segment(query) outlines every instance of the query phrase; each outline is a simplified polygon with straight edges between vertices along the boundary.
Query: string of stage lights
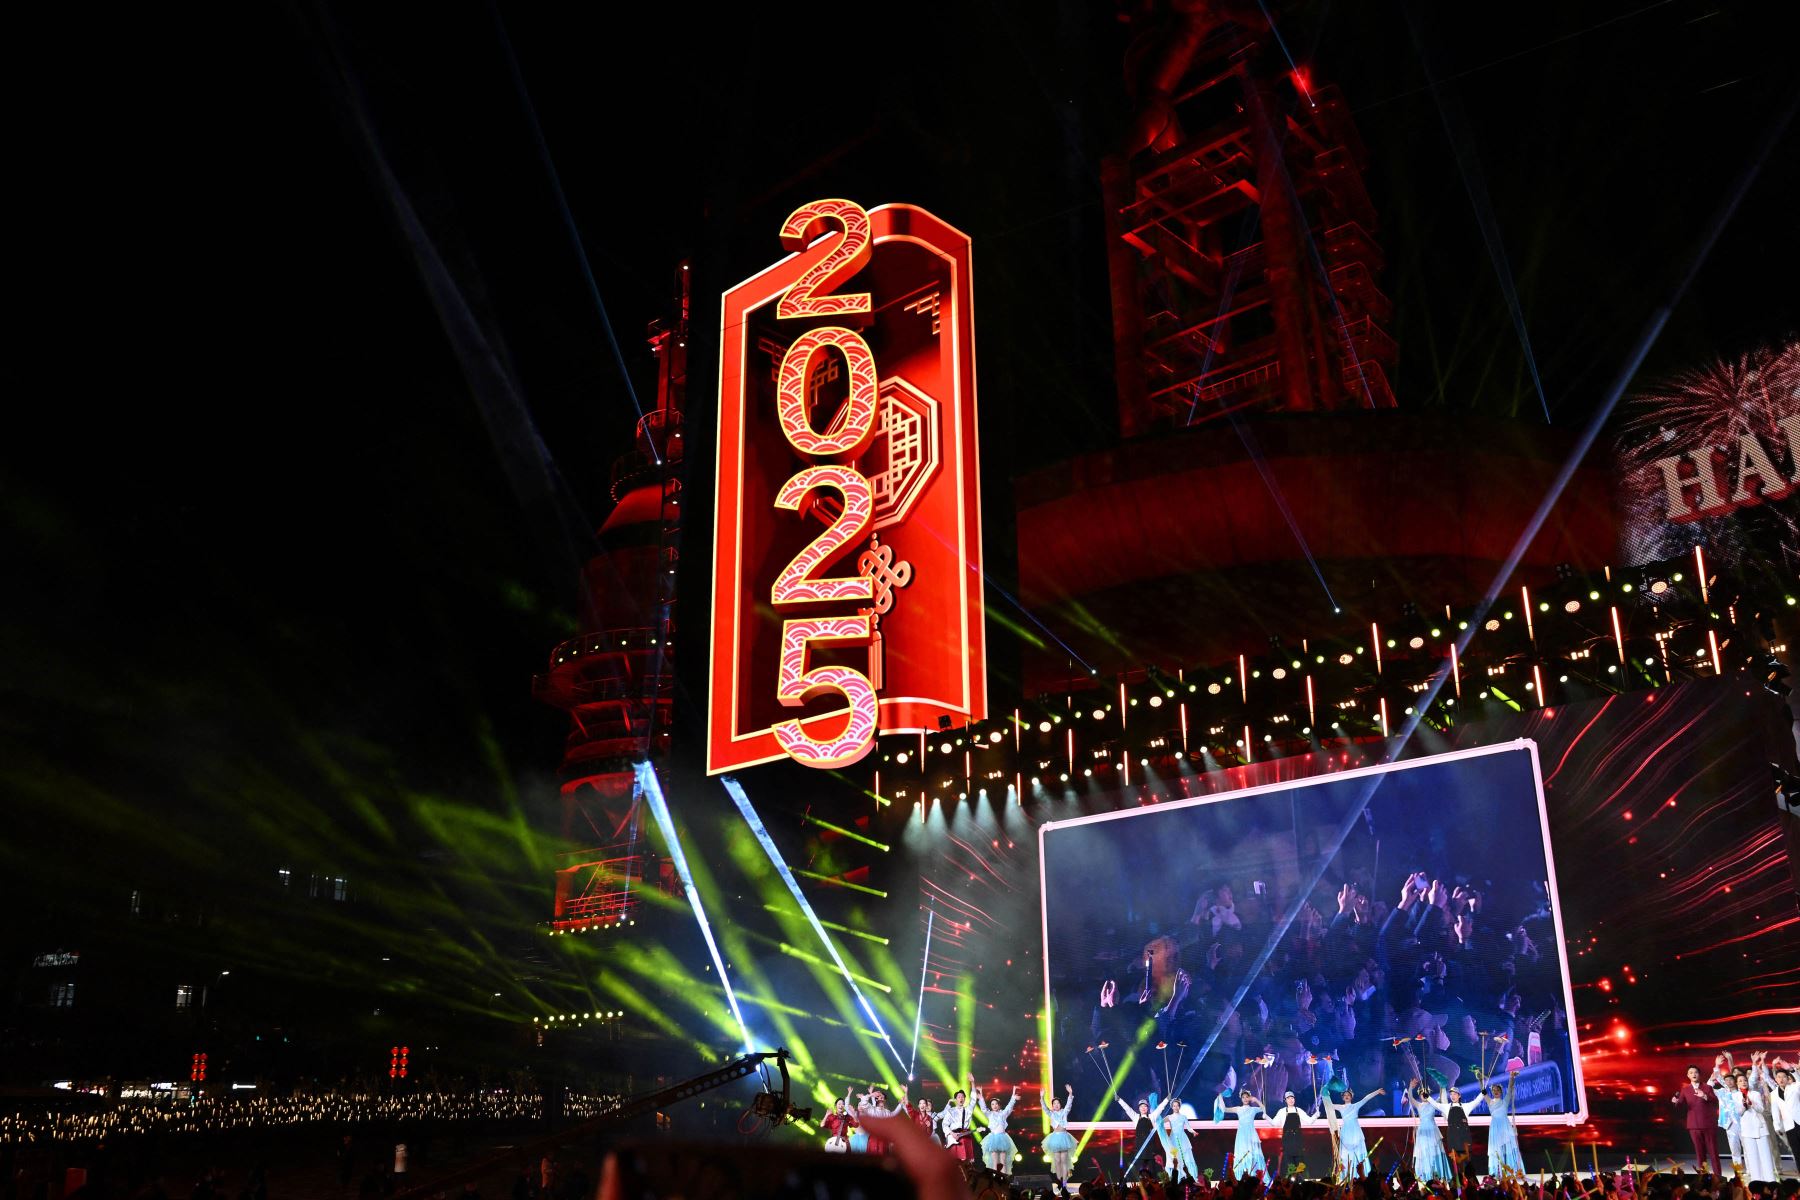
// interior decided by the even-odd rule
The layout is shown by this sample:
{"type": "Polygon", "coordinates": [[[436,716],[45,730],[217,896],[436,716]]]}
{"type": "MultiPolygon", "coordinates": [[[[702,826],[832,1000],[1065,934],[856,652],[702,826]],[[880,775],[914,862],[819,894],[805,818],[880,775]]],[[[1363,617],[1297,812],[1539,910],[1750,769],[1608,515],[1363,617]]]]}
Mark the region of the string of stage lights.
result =
{"type": "Polygon", "coordinates": [[[1003,791],[1017,804],[1031,790],[1088,779],[1146,784],[1160,768],[1211,770],[1394,736],[1412,721],[1437,734],[1485,713],[1531,709],[1732,673],[1786,651],[1774,630],[1774,614],[1794,611],[1795,594],[1719,577],[1701,545],[1690,554],[1642,566],[1560,571],[1557,582],[1546,588],[1519,587],[1496,603],[1425,614],[1409,604],[1396,618],[1322,636],[1271,638],[1268,650],[1211,666],[1174,669],[1148,664],[1103,682],[1097,671],[1073,672],[1062,688],[980,724],[890,739],[876,761],[871,793],[880,803],[909,802],[922,817],[931,804],[1003,791]]]}

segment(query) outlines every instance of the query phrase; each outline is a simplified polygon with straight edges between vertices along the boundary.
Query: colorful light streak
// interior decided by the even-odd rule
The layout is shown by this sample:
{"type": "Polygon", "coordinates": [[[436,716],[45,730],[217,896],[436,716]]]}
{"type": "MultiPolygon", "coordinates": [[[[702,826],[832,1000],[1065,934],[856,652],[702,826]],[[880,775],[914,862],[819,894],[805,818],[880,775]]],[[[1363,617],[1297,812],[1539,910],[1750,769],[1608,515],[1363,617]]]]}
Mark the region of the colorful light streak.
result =
{"type": "MultiPolygon", "coordinates": [[[[840,953],[801,889],[798,882],[741,786],[734,777],[725,776],[721,782],[793,897],[861,1004],[864,1011],[898,1066],[905,1067],[885,1028],[840,953]]],[[[886,895],[873,889],[862,888],[878,895],[886,895]]]]}
{"type": "Polygon", "coordinates": [[[663,836],[666,848],[681,880],[717,973],[727,1001],[741,1034],[743,1051],[747,1054],[756,1052],[716,942],[672,817],[653,766],[647,761],[636,765],[635,795],[649,804],[653,818],[663,836]]]}

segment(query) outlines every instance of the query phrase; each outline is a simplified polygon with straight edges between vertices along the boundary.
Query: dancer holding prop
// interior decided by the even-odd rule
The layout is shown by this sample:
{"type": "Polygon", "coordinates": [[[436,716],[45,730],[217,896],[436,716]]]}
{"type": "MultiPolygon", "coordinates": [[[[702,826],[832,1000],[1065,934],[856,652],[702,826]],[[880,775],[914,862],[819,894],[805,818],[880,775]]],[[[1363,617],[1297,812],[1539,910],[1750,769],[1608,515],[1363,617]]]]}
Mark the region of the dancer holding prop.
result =
{"type": "Polygon", "coordinates": [[[1523,1175],[1525,1170],[1516,1128],[1512,1119],[1515,1083],[1518,1073],[1510,1070],[1504,1094],[1499,1084],[1492,1085],[1487,1095],[1487,1105],[1491,1118],[1488,1149],[1489,1174],[1496,1179],[1504,1179],[1511,1175],[1523,1175]]]}
{"type": "Polygon", "coordinates": [[[1350,1095],[1348,1088],[1335,1082],[1328,1089],[1329,1095],[1325,1102],[1327,1116],[1338,1121],[1337,1146],[1337,1168],[1344,1182],[1372,1173],[1372,1164],[1364,1133],[1360,1125],[1360,1116],[1363,1106],[1377,1097],[1385,1094],[1383,1089],[1377,1088],[1356,1101],[1345,1103],[1350,1095]]]}
{"type": "Polygon", "coordinates": [[[1448,1107],[1447,1088],[1441,1089],[1437,1100],[1433,1101],[1429,1082],[1424,1079],[1415,1079],[1409,1088],[1407,1098],[1418,1118],[1413,1151],[1414,1176],[1422,1184],[1453,1180],[1451,1165],[1445,1153],[1442,1138],[1436,1122],[1437,1116],[1448,1107]]]}
{"type": "Polygon", "coordinates": [[[1222,1108],[1222,1113],[1235,1114],[1238,1124],[1232,1162],[1232,1174],[1239,1178],[1268,1175],[1268,1168],[1255,1124],[1256,1114],[1261,1113],[1266,1117],[1266,1111],[1248,1087],[1239,1093],[1241,1104],[1222,1108]]]}

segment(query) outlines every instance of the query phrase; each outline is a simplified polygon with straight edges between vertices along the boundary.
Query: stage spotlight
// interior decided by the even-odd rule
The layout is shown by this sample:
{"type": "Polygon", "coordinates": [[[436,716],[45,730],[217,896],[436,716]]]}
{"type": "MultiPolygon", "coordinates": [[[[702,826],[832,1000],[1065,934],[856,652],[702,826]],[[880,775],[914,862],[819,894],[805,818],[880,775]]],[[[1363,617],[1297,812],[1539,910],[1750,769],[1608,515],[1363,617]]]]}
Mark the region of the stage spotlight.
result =
{"type": "Polygon", "coordinates": [[[1485,623],[1484,627],[1487,631],[1492,632],[1500,629],[1502,623],[1497,619],[1491,618],[1485,623]]]}
{"type": "Polygon", "coordinates": [[[1066,783],[1069,779],[1069,774],[1066,772],[1062,772],[1059,777],[1060,781],[1066,783]]]}
{"type": "Polygon", "coordinates": [[[949,754],[953,748],[950,742],[945,742],[939,744],[939,749],[940,753],[949,754]]]}
{"type": "Polygon", "coordinates": [[[1648,589],[1652,594],[1659,597],[1667,593],[1671,585],[1667,580],[1659,579],[1655,579],[1650,582],[1648,589]]]}
{"type": "MultiPolygon", "coordinates": [[[[1197,684],[1190,683],[1187,687],[1188,692],[1192,693],[1197,690],[1197,684]]],[[[1790,599],[1790,603],[1792,602],[1790,599]]]]}
{"type": "Polygon", "coordinates": [[[1084,777],[1091,777],[1093,773],[1092,768],[1084,768],[1083,773],[1084,777]]]}
{"type": "Polygon", "coordinates": [[[1409,648],[1416,650],[1422,648],[1424,644],[1424,638],[1421,636],[1414,636],[1409,641],[1409,648]]]}
{"type": "Polygon", "coordinates": [[[1354,661],[1354,656],[1348,652],[1340,655],[1338,661],[1340,665],[1350,666],[1354,661]]]}
{"type": "Polygon", "coordinates": [[[1540,601],[1539,606],[1539,611],[1547,613],[1550,609],[1549,603],[1545,601],[1540,601]]]}
{"type": "Polygon", "coordinates": [[[1441,628],[1435,627],[1430,630],[1430,635],[1433,639],[1440,637],[1442,633],[1441,628]]]}
{"type": "Polygon", "coordinates": [[[1163,703],[1163,697],[1160,695],[1152,695],[1148,702],[1151,707],[1161,707],[1163,703]]]}
{"type": "Polygon", "coordinates": [[[1034,775],[1031,779],[1032,786],[1040,786],[1040,781],[1039,777],[1034,775]]]}
{"type": "Polygon", "coordinates": [[[1564,611],[1571,614],[1579,611],[1581,607],[1581,602],[1575,599],[1571,599],[1564,604],[1564,611]]]}
{"type": "Polygon", "coordinates": [[[1287,672],[1285,668],[1279,667],[1275,667],[1271,673],[1272,677],[1277,680],[1285,679],[1287,672]]]}
{"type": "Polygon", "coordinates": [[[1341,722],[1334,720],[1331,724],[1331,728],[1335,731],[1341,729],[1341,722]]]}
{"type": "Polygon", "coordinates": [[[910,753],[907,751],[900,751],[895,756],[895,761],[900,764],[906,764],[910,759],[910,753]]]}
{"type": "Polygon", "coordinates": [[[1040,733],[1049,733],[1052,729],[1052,723],[1047,720],[1039,722],[1038,729],[1040,733]]]}
{"type": "Polygon", "coordinates": [[[1104,711],[1100,709],[1094,709],[1091,714],[1092,718],[1097,721],[1104,719],[1104,711]]]}
{"type": "Polygon", "coordinates": [[[989,740],[991,744],[997,744],[1001,742],[1003,736],[1001,731],[996,730],[991,732],[989,736],[989,740]]]}
{"type": "Polygon", "coordinates": [[[1214,695],[1218,695],[1222,690],[1221,685],[1216,682],[1208,683],[1207,689],[1208,693],[1214,695]]]}

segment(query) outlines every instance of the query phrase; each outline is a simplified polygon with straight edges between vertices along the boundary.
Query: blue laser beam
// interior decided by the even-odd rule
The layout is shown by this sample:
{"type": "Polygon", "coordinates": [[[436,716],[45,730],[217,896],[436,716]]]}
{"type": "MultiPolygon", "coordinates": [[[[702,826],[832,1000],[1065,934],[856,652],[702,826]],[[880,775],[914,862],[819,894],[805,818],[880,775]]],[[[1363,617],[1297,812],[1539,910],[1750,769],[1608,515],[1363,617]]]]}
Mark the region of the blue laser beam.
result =
{"type": "Polygon", "coordinates": [[[893,1056],[897,1066],[905,1070],[905,1065],[880,1019],[842,958],[760,817],[755,811],[742,787],[733,777],[722,777],[723,785],[785,884],[857,999],[864,1013],[893,1056]]]}
{"type": "MultiPolygon", "coordinates": [[[[522,74],[522,70],[499,12],[495,8],[493,15],[512,81],[522,104],[536,149],[547,174],[562,223],[571,243],[583,277],[595,306],[629,398],[641,422],[645,415],[595,277],[578,228],[571,212],[564,189],[522,74]]],[[[648,445],[653,459],[660,465],[662,461],[653,439],[648,445]]]]}
{"type": "Polygon", "coordinates": [[[752,1041],[714,936],[654,767],[647,761],[636,765],[635,793],[646,800],[664,840],[692,908],[722,985],[728,1004],[742,1035],[745,1054],[754,1053],[752,1041]]]}

